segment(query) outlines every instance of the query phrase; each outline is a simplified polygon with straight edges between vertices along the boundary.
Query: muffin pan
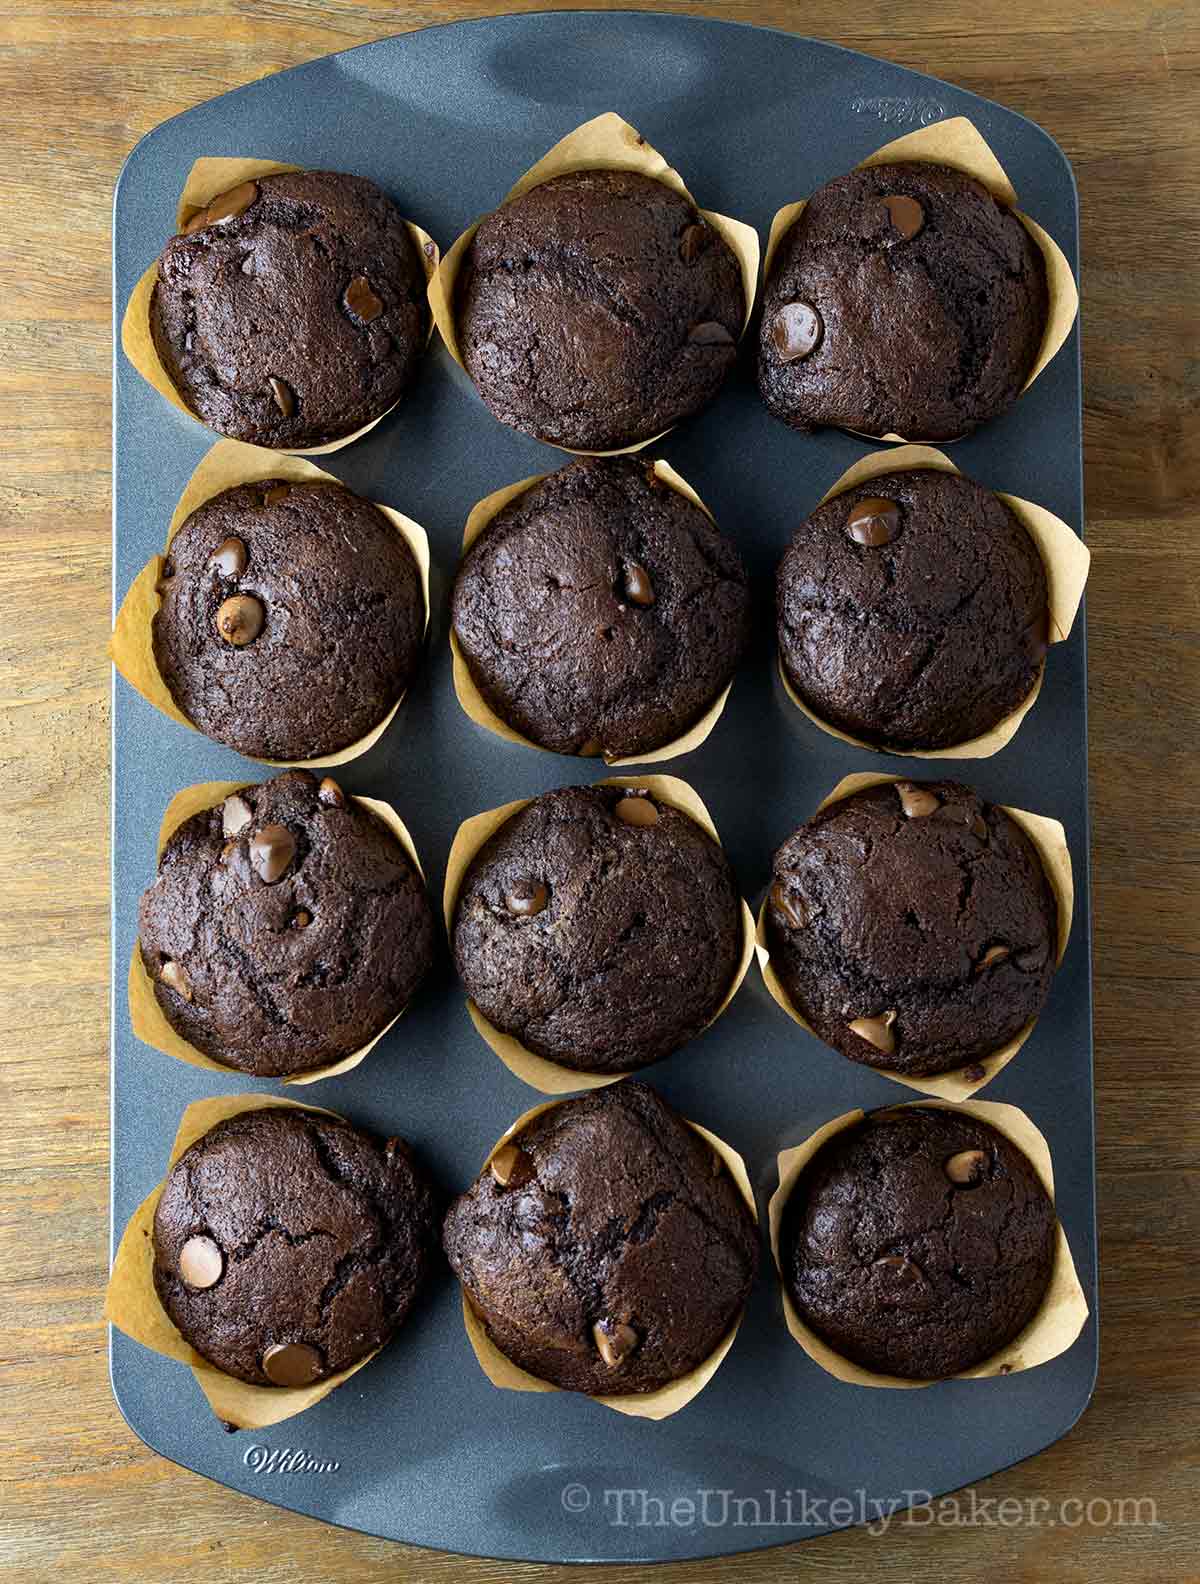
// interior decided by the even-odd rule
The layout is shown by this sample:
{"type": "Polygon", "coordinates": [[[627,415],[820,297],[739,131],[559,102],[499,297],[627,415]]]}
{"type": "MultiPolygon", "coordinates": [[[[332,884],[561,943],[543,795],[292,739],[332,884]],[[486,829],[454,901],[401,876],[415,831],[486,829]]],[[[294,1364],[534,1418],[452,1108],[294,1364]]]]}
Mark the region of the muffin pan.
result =
{"type": "MultiPolygon", "coordinates": [[[[1048,1364],[1000,1379],[949,1381],[919,1392],[870,1391],[832,1379],[788,1337],[767,1256],[729,1359],[705,1392],[675,1417],[655,1425],[563,1393],[516,1395],[493,1388],[474,1362],[449,1273],[370,1368],[303,1416],[271,1431],[225,1434],[187,1371],[112,1333],[112,1384],[126,1421],[155,1451],[236,1489],[335,1523],[427,1546],[533,1560],[652,1560],[733,1553],[812,1536],[968,1484],[1042,1449],[1067,1431],[1089,1401],[1097,1358],[1087,835],[1085,638],[1082,620],[1052,655],[1041,696],[1017,739],[992,759],[922,766],[917,774],[967,779],[989,798],[1063,820],[1075,867],[1077,907],[1072,941],[1032,1039],[980,1097],[1020,1104],[1049,1139],[1060,1213],[1093,1314],[1077,1344],[1048,1364]]],[[[1025,209],[1077,260],[1077,200],[1069,163],[1048,136],[1022,117],[945,84],[829,45],[768,31],[678,16],[572,12],[464,23],[385,40],[254,83],[164,123],[140,142],[123,169],[115,200],[114,285],[117,322],[141,274],[173,229],[175,196],[197,155],[252,155],[360,173],[378,182],[445,247],[568,129],[614,108],[666,153],[703,203],[766,229],[778,206],[844,171],[895,135],[950,115],[970,116],[1011,174],[1025,209]]],[[[433,615],[427,664],[384,737],[339,775],[349,793],[388,798],[411,829],[436,898],[454,830],[470,814],[562,785],[597,781],[605,767],[512,744],[472,724],[455,700],[447,638],[449,588],[470,506],[500,485],[557,467],[562,453],[497,425],[437,342],[407,400],[361,440],[323,460],[358,494],[391,502],[430,530],[433,615]]],[[[756,395],[749,346],[718,400],[653,447],[691,482],[741,549],[755,586],[757,632],[721,719],[705,744],[671,765],[708,803],[744,894],[760,901],[775,848],[845,774],[869,769],[906,774],[912,762],[848,747],[805,721],[782,694],[775,663],[770,580],[792,531],[850,462],[878,445],[832,431],[797,436],[769,417],[756,395]]],[[[124,991],[140,893],[153,875],[155,832],[170,797],[191,782],[265,779],[269,772],[163,717],[118,677],[114,683],[113,1005],[113,1241],[160,1174],[181,1112],[190,1100],[234,1091],[282,1093],[271,1085],[174,1063],[133,1037],[124,991]]],[[[782,1015],[754,970],[724,1016],[695,1041],[642,1074],[682,1113],[718,1133],[746,1157],[762,1210],[775,1182],[775,1155],[847,1109],[895,1104],[896,1085],[824,1048],[782,1015]]],[[[475,1033],[445,950],[428,982],[364,1068],[325,1081],[305,1097],[374,1130],[409,1137],[448,1192],[467,1186],[500,1131],[537,1100],[475,1033]]],[[[115,363],[114,592],[117,603],[163,536],[179,492],[214,438],[145,383],[117,351],[115,363]]],[[[956,464],[986,485],[1041,503],[1079,529],[1083,522],[1078,332],[1010,412],[950,449],[956,464]]]]}

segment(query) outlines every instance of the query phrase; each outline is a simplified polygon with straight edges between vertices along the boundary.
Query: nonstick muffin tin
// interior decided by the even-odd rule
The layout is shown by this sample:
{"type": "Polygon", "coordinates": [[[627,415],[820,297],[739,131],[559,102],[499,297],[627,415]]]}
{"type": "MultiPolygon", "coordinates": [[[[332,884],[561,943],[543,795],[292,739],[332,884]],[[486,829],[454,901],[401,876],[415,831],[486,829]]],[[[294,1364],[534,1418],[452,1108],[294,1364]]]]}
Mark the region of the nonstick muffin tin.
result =
{"type": "MultiPolygon", "coordinates": [[[[307,1414],[266,1431],[225,1434],[187,1371],[112,1333],[112,1384],[126,1421],[157,1452],[234,1488],[329,1521],[431,1547],[512,1558],[650,1560],[731,1553],[816,1535],[975,1481],[1045,1447],[1072,1426],[1091,1396],[1097,1360],[1084,624],[1052,652],[1041,697],[1014,741],[990,760],[917,764],[848,747],[806,722],[782,694],[775,667],[770,581],[793,528],[869,442],[833,431],[798,436],[768,417],[756,394],[750,350],[710,408],[653,446],[696,488],[740,547],[755,584],[757,634],[718,726],[700,749],[661,768],[687,779],[707,801],[745,895],[760,900],[774,850],[845,774],[869,769],[966,779],[990,799],[1061,819],[1073,854],[1077,900],[1073,939],[1033,1038],[981,1096],[1022,1106],[1051,1144],[1060,1212],[1093,1314],[1077,1344],[1048,1364],[1012,1376],[898,1392],[842,1384],[815,1366],[787,1335],[769,1257],[726,1365],[694,1403],[661,1424],[627,1418],[569,1394],[519,1395],[492,1388],[464,1338],[458,1289],[447,1273],[383,1356],[307,1414]]],[[[906,131],[955,114],[970,117],[1008,170],[1021,202],[1077,264],[1077,200],[1070,166],[1052,139],[1025,118],[943,83],[812,40],[705,20],[642,14],[570,12],[463,23],[378,42],[257,82],[164,123],[139,143],[123,170],[115,199],[114,290],[118,322],[135,282],[173,229],[175,198],[197,155],[250,155],[360,173],[380,183],[444,248],[564,133],[593,115],[616,109],[676,165],[701,204],[767,229],[774,212],[906,131]]],[[[498,486],[562,465],[562,453],[497,425],[438,343],[407,400],[363,439],[321,461],[362,495],[390,502],[428,527],[433,558],[432,621],[427,664],[391,728],[371,751],[337,773],[347,791],[389,799],[411,829],[436,901],[454,829],[478,810],[605,774],[604,766],[512,745],[471,724],[455,701],[447,639],[447,600],[468,509],[498,486]]],[[[194,1098],[272,1086],[174,1063],[133,1038],[124,991],[140,893],[153,876],[155,832],[170,796],[187,784],[271,773],[165,718],[118,678],[114,681],[113,1008],[113,1240],[162,1173],[181,1110],[194,1098]]],[[[848,1108],[888,1105],[912,1096],[804,1035],[774,1006],[754,969],[726,1014],[700,1038],[642,1075],[682,1112],[726,1138],[745,1156],[763,1208],[775,1181],[775,1154],[848,1108]]],[[[303,1095],[371,1129],[411,1138],[448,1191],[467,1186],[500,1131],[538,1100],[475,1034],[445,950],[427,984],[366,1064],[303,1095]]],[[[178,494],[215,437],[170,407],[116,352],[113,587],[116,602],[162,539],[178,494]]],[[[1009,413],[949,449],[962,471],[1083,525],[1078,332],[1009,413]]]]}

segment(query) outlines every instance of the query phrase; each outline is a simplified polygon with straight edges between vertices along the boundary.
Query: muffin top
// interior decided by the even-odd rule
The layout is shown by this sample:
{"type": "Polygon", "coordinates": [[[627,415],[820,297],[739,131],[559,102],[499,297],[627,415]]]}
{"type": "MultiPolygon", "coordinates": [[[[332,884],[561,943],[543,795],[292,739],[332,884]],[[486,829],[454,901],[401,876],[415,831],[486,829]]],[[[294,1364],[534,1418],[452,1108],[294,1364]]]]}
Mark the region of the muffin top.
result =
{"type": "Polygon", "coordinates": [[[161,603],[151,625],[156,666],[177,705],[201,732],[245,754],[269,759],[302,760],[330,754],[354,743],[379,723],[411,683],[420,662],[425,626],[425,602],[419,567],[405,539],[377,507],[334,483],[295,484],[273,479],[226,489],[194,510],[170,541],[159,587],[161,603]]]}
{"type": "Polygon", "coordinates": [[[490,1022],[540,1056],[577,1070],[615,1074],[653,1063],[697,1034],[716,1013],[734,978],[741,952],[740,902],[732,872],[720,846],[688,815],[638,789],[600,786],[563,788],[534,799],[502,825],[481,848],[464,875],[454,911],[451,944],[466,991],[490,1022]]]}
{"type": "Polygon", "coordinates": [[[291,449],[317,446],[344,437],[382,414],[402,396],[424,351],[429,321],[422,257],[396,205],[373,183],[362,177],[326,171],[299,171],[266,176],[239,185],[216,198],[163,249],[150,308],[150,326],[159,357],[184,402],[209,426],[223,434],[260,446],[291,449]]]}
{"type": "Polygon", "coordinates": [[[748,629],[748,588],[740,556],[703,511],[656,475],[651,463],[624,457],[578,459],[533,486],[499,513],[472,546],[460,568],[453,597],[453,630],[476,685],[495,713],[531,741],[560,753],[602,753],[613,758],[648,752],[682,735],[709,707],[732,678],[748,629]]]}
{"type": "Polygon", "coordinates": [[[710,401],[733,366],[746,308],[739,263],[729,246],[685,197],[653,178],[623,170],[582,170],[559,176],[533,188],[482,219],[464,256],[456,294],[456,326],[463,363],[487,405],[500,421],[553,444],[584,450],[612,450],[654,437],[710,401]]]}
{"type": "Polygon", "coordinates": [[[785,1283],[802,1318],[839,1354],[871,1370],[912,1379],[935,1379],[961,1372],[991,1357],[1019,1334],[1041,1306],[1052,1272],[1056,1234],[1055,1210],[1036,1171],[1024,1153],[991,1126],[962,1112],[911,1107],[869,1115],[823,1144],[803,1171],[792,1192],[780,1228],[780,1261],[785,1283]]]}
{"type": "Polygon", "coordinates": [[[710,1355],[740,1315],[756,1272],[759,1244],[754,1219],[719,1155],[649,1087],[627,1080],[550,1107],[497,1150],[470,1190],[452,1203],[442,1230],[447,1257],[494,1344],[521,1368],[563,1389],[605,1395],[653,1391],[693,1369],[710,1355]]]}
{"type": "Polygon", "coordinates": [[[242,1113],[216,1124],[182,1154],[167,1178],[154,1215],[154,1283],[162,1306],[187,1341],[214,1366],[243,1381],[262,1386],[303,1386],[345,1369],[388,1341],[406,1317],[436,1258],[436,1218],[432,1187],[403,1139],[382,1141],[338,1119],[296,1108],[271,1107],[242,1113]]]}
{"type": "Polygon", "coordinates": [[[779,651],[789,681],[800,698],[822,720],[874,745],[896,749],[937,749],[969,741],[994,727],[1022,703],[1037,681],[1048,643],[1048,591],[1044,563],[1033,539],[1005,504],[973,480],[934,469],[915,469],[873,478],[822,504],[798,529],[778,568],[776,586],[779,651]]]}
{"type": "Polygon", "coordinates": [[[959,783],[934,781],[880,784],[828,805],[794,833],[776,852],[765,916],[772,966],[796,1009],[821,1039],[852,1060],[911,1076],[927,1076],[978,1062],[1017,1035],[1042,1010],[1055,970],[1057,905],[1034,845],[1007,812],[959,783]]]}
{"type": "Polygon", "coordinates": [[[402,1010],[433,960],[434,924],[424,885],[401,843],[384,824],[327,778],[320,783],[306,771],[290,771],[260,785],[251,784],[183,822],[170,837],[159,859],[157,880],[142,896],[138,915],[141,957],[166,1020],[189,1044],[228,1067],[263,1077],[285,1076],[333,1064],[362,1047],[402,1010]]]}
{"type": "Polygon", "coordinates": [[[1048,294],[1042,253],[1016,215],[970,176],[937,164],[908,162],[856,169],[817,190],[778,247],[765,290],[759,353],[759,385],[769,411],[797,429],[835,425],[878,437],[893,432],[912,440],[960,437],[1006,409],[1018,397],[1040,350],[1048,312],[1048,294]]]}

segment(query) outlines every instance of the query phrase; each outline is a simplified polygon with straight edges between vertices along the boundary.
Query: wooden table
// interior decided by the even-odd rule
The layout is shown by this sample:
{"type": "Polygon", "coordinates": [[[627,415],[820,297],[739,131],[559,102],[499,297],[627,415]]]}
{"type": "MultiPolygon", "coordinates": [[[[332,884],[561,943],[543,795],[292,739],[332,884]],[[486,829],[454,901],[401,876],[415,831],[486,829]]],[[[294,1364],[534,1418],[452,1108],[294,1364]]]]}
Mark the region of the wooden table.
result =
{"type": "MultiPolygon", "coordinates": [[[[0,1511],[0,1578],[26,1583],[68,1577],[154,1584],[187,1578],[282,1581],[566,1578],[566,1570],[469,1561],[371,1540],[256,1504],[156,1458],[124,1426],[109,1393],[100,1303],[107,1268],[109,588],[110,202],[115,173],[137,139],[162,119],[257,76],[409,27],[492,11],[544,8],[525,0],[419,6],[357,0],[0,0],[0,195],[0,392],[4,405],[0,529],[4,903],[0,911],[0,1104],[0,1292],[5,1424],[0,1511]]],[[[1158,1581],[1200,1577],[1196,1316],[1200,1314],[1197,1083],[1197,696],[1200,673],[1200,297],[1198,287],[1200,7],[1132,0],[1018,0],[984,7],[969,0],[739,0],[699,7],[659,0],[656,7],[792,27],[940,75],[1025,112],[1051,130],[1075,164],[1082,198],[1088,529],[1094,557],[1089,596],[1097,989],[1096,1013],[1104,1326],[1099,1390],[1081,1424],[1051,1450],[979,1487],[980,1496],[1069,1500],[1151,1498],[1158,1525],[896,1527],[884,1541],[856,1531],[740,1560],[662,1568],[655,1579],[915,1578],[1158,1581]]]]}

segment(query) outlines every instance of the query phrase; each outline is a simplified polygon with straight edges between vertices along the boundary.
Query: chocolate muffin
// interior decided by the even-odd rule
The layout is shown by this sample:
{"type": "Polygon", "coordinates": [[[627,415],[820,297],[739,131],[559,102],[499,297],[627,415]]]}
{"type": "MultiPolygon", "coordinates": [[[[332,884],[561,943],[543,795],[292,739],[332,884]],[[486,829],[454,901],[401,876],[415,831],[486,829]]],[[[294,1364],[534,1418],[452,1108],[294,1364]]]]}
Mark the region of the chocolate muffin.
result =
{"type": "Polygon", "coordinates": [[[260,785],[251,784],[183,822],[170,837],[159,859],[157,880],[141,897],[138,946],[164,1017],[181,1037],[219,1063],[259,1077],[288,1076],[333,1064],[364,1046],[402,1011],[433,960],[434,924],[423,882],[400,841],[373,813],[344,795],[334,780],[292,770],[260,785]]]}
{"type": "Polygon", "coordinates": [[[576,1071],[626,1073],[658,1060],[698,1034],[715,1015],[735,976],[741,953],[740,901],[732,872],[720,846],[688,815],[638,789],[600,786],[563,788],[534,799],[502,825],[480,849],[464,875],[453,913],[452,942],[458,972],[470,997],[489,1022],[539,1055],[576,1071]]]}
{"type": "Polygon", "coordinates": [[[561,1388],[600,1396],[655,1391],[705,1361],[733,1326],[744,1307],[758,1264],[758,1237],[754,1219],[719,1155],[650,1088],[628,1080],[552,1106],[496,1151],[470,1190],[454,1201],[445,1219],[442,1240],[450,1263],[494,1345],[521,1368],[561,1388]]]}
{"type": "Polygon", "coordinates": [[[435,1202],[430,1182],[403,1139],[383,1141],[333,1117],[292,1108],[274,1107],[241,1113],[218,1123],[186,1150],[169,1173],[154,1215],[154,1284],[163,1307],[186,1341],[219,1370],[259,1386],[302,1387],[346,1369],[391,1339],[426,1283],[437,1257],[435,1202]]]}
{"type": "Polygon", "coordinates": [[[816,191],[777,249],[765,290],[759,349],[759,389],[770,412],[798,430],[833,425],[875,436],[897,433],[911,440],[944,440],[964,435],[1008,408],[1020,393],[1040,350],[1049,309],[1045,265],[1039,249],[1016,215],[970,176],[938,164],[907,162],[856,169],[816,191]]]}
{"type": "Polygon", "coordinates": [[[745,573],[736,549],[702,510],[656,475],[652,464],[630,458],[587,458],[571,463],[522,494],[498,514],[465,556],[455,584],[452,622],[461,653],[480,692],[497,715],[528,739],[555,752],[623,757],[646,753],[680,736],[702,716],[730,681],[747,638],[749,598],[745,573]]]}
{"type": "Polygon", "coordinates": [[[185,404],[217,432],[257,445],[288,449],[317,447],[349,435],[393,407],[410,383],[425,346],[429,324],[424,267],[417,247],[392,199],[366,178],[329,171],[297,171],[246,181],[208,203],[162,251],[149,312],[151,332],[160,360],[185,404]]]}
{"type": "Polygon", "coordinates": [[[935,781],[879,784],[831,804],[794,832],[776,853],[765,913],[772,967],[790,999],[818,1037],[850,1059],[881,1069],[919,1078],[978,1063],[1006,1044],[1041,1013],[1055,972],[1057,904],[1035,846],[1007,813],[960,783],[935,781]]]}
{"type": "Polygon", "coordinates": [[[409,686],[420,664],[425,628],[425,600],[420,571],[408,543],[378,508],[335,483],[295,484],[273,479],[224,490],[193,511],[170,541],[159,587],[161,603],[151,626],[156,667],[178,707],[202,733],[251,757],[303,761],[336,752],[362,738],[379,723],[409,686]]]}
{"type": "Polygon", "coordinates": [[[794,691],[817,717],[859,739],[884,748],[935,750],[972,740],[1005,719],[1025,700],[1037,682],[1048,642],[1048,594],[1045,568],[1036,544],[1010,509],[992,493],[967,478],[930,468],[878,476],[824,503],[798,528],[776,574],[777,626],[781,661],[794,691]]]}
{"type": "Polygon", "coordinates": [[[483,219],[463,257],[454,306],[461,359],[484,401],[500,421],[545,441],[575,449],[607,451],[650,439],[709,403],[735,362],[746,306],[739,264],[731,248],[684,196],[650,177],[623,170],[584,170],[562,175],[535,187],[483,219]]]}
{"type": "Polygon", "coordinates": [[[909,1379],[936,1379],[967,1370],[994,1355],[1020,1333],[1038,1311],[1051,1280],[1056,1236],[1056,1213],[1029,1158],[990,1125],[958,1111],[907,1108],[875,1113],[830,1139],[812,1158],[793,1189],[781,1223],[780,1260],[785,1284],[802,1319],[839,1354],[869,1369],[909,1379]]]}

